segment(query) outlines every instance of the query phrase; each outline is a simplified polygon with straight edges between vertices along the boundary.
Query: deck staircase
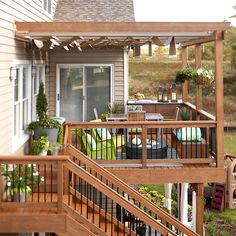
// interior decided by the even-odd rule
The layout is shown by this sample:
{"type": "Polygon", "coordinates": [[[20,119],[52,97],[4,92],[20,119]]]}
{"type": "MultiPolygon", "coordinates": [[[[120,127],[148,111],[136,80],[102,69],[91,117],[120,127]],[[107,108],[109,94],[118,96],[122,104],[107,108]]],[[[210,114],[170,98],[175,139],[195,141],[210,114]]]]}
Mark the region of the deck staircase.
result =
{"type": "MultiPolygon", "coordinates": [[[[96,235],[180,235],[184,234],[189,236],[198,234],[192,231],[172,216],[159,207],[147,200],[138,192],[92,160],[71,145],[68,145],[66,150],[72,159],[65,166],[70,176],[67,188],[67,194],[64,196],[63,207],[72,222],[77,222],[92,233],[96,235]]],[[[67,235],[74,235],[72,233],[67,235]]]]}
{"type": "MultiPolygon", "coordinates": [[[[31,197],[23,202],[20,200],[0,202],[0,233],[5,232],[11,233],[16,232],[54,232],[58,235],[63,236],[104,235],[108,236],[124,235],[122,236],[144,235],[157,236],[161,235],[166,236],[183,235],[194,236],[198,235],[168,213],[145,198],[139,193],[107,170],[86,156],[72,145],[67,145],[65,149],[67,156],[41,157],[43,156],[0,157],[0,161],[3,172],[10,173],[14,176],[19,176],[28,175],[31,177],[26,180],[29,186],[30,179],[34,179],[33,170],[36,170],[40,175],[44,176],[44,181],[39,183],[39,177],[37,177],[35,182],[30,186],[33,191],[31,197]],[[19,172],[16,172],[18,166],[19,172]]],[[[0,190],[2,196],[7,195],[9,192],[2,194],[0,190]]],[[[16,182],[23,184],[20,179],[16,182]]]]}

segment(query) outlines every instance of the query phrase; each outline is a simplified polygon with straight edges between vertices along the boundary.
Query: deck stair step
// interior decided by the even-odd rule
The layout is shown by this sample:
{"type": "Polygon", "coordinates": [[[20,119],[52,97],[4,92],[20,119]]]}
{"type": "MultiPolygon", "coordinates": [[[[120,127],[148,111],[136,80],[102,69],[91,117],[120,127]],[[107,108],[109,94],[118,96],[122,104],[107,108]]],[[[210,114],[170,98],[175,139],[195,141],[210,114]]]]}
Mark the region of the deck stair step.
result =
{"type": "Polygon", "coordinates": [[[114,217],[100,209],[100,214],[98,210],[99,206],[86,199],[86,197],[83,197],[83,200],[81,204],[81,199],[73,197],[71,199],[69,206],[68,205],[68,196],[64,196],[64,204],[68,206],[66,208],[67,213],[78,222],[84,226],[88,226],[88,222],[86,222],[87,220],[91,224],[91,228],[89,228],[90,231],[96,235],[101,235],[101,230],[103,231],[105,235],[118,235],[135,236],[136,232],[133,231],[126,227],[124,223],[118,220],[114,217]],[[76,199],[78,204],[76,204],[75,205],[76,199]],[[87,201],[88,205],[85,205],[87,201]],[[92,206],[94,207],[92,210],[92,206]]]}

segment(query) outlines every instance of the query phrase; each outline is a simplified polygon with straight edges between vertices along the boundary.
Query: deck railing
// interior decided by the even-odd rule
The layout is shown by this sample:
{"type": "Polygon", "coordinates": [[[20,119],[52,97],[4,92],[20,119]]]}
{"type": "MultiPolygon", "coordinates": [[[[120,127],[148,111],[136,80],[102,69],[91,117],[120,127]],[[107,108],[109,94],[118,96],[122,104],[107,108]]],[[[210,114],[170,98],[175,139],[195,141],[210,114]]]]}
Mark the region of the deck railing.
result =
{"type": "Polygon", "coordinates": [[[67,150],[70,156],[45,157],[39,156],[22,156],[0,157],[1,177],[0,193],[1,197],[0,202],[1,213],[17,212],[21,211],[27,214],[31,213],[36,215],[43,212],[50,213],[68,214],[80,224],[82,222],[99,235],[145,235],[145,231],[148,231],[149,235],[157,235],[158,233],[164,235],[179,235],[183,233],[187,235],[197,235],[167,213],[163,210],[149,202],[138,193],[131,189],[130,187],[88,158],[72,146],[68,146],[67,150]]]}
{"type": "Polygon", "coordinates": [[[69,158],[65,156],[50,157],[38,156],[0,156],[0,203],[5,210],[13,204],[16,209],[24,207],[30,209],[37,209],[46,210],[50,209],[58,212],[62,212],[62,186],[63,182],[61,178],[62,166],[63,161],[69,158]]]}
{"type": "Polygon", "coordinates": [[[125,122],[77,122],[65,124],[65,145],[71,144],[86,155],[88,155],[91,159],[96,160],[101,163],[121,163],[140,164],[143,166],[156,163],[187,163],[191,164],[196,163],[201,164],[213,162],[216,156],[215,149],[215,134],[216,122],[213,120],[199,120],[195,121],[139,121],[133,122],[129,121],[125,122]]]}

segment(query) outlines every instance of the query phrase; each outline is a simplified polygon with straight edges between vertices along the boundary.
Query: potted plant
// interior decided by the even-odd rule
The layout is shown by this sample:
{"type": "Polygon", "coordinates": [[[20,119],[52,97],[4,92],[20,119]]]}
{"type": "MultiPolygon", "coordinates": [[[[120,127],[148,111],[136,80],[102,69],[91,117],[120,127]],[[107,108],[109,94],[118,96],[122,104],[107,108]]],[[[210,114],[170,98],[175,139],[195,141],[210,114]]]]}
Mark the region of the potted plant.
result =
{"type": "Polygon", "coordinates": [[[61,148],[61,144],[59,143],[55,143],[50,145],[50,150],[52,155],[58,155],[61,148]]]}
{"type": "Polygon", "coordinates": [[[190,67],[187,67],[177,71],[176,76],[175,82],[176,84],[180,84],[185,82],[185,80],[192,81],[195,79],[196,75],[196,70],[190,67]]]}
{"type": "Polygon", "coordinates": [[[209,70],[205,68],[198,68],[196,71],[195,82],[197,85],[201,85],[206,86],[211,85],[214,80],[214,75],[212,70],[209,70]]]}
{"type": "Polygon", "coordinates": [[[59,126],[60,128],[61,124],[57,121],[52,119],[47,116],[48,105],[46,96],[44,92],[44,85],[41,81],[39,88],[39,92],[37,96],[36,107],[36,111],[38,120],[36,121],[31,122],[28,126],[28,130],[34,133],[34,139],[38,139],[42,136],[48,136],[49,141],[52,143],[56,143],[57,142],[59,126]]]}
{"type": "Polygon", "coordinates": [[[35,155],[39,155],[46,156],[48,151],[50,150],[49,141],[47,136],[41,136],[40,139],[37,140],[33,140],[32,143],[32,154],[35,155]]]}
{"type": "Polygon", "coordinates": [[[36,165],[16,164],[18,165],[5,165],[4,168],[3,176],[5,177],[6,181],[6,185],[5,189],[7,193],[10,193],[11,198],[13,201],[20,202],[27,202],[32,192],[32,189],[38,187],[41,181],[44,181],[44,177],[40,177],[40,175],[37,169],[36,165]]]}
{"type": "Polygon", "coordinates": [[[180,110],[180,114],[181,120],[186,121],[190,120],[191,116],[191,113],[189,108],[187,107],[182,107],[180,110]]]}

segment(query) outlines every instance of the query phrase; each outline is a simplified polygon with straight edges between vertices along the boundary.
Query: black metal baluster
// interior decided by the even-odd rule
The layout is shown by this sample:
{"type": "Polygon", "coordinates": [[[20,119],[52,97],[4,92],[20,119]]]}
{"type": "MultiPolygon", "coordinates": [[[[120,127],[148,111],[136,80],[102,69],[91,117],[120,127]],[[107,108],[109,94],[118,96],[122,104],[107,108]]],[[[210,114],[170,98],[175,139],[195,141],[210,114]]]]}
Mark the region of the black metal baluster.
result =
{"type": "Polygon", "coordinates": [[[37,180],[37,190],[38,202],[40,202],[40,188],[39,190],[40,184],[40,166],[38,163],[37,168],[38,173],[37,180]]]}
{"type": "Polygon", "coordinates": [[[47,180],[46,171],[46,164],[44,164],[44,202],[46,202],[46,184],[47,180]]]}
{"type": "Polygon", "coordinates": [[[20,202],[20,188],[22,179],[21,174],[21,164],[19,164],[19,174],[18,187],[18,193],[19,197],[18,201],[20,202]]]}
{"type": "Polygon", "coordinates": [[[27,177],[28,179],[27,173],[28,175],[27,170],[27,166],[25,163],[24,168],[25,169],[24,172],[25,172],[23,176],[25,177],[21,179],[24,181],[24,192],[25,202],[27,202],[27,177]]]}
{"type": "MultiPolygon", "coordinates": [[[[111,200],[111,236],[113,236],[113,200],[111,200]]],[[[113,190],[114,187],[112,183],[111,187],[113,190]]]]}
{"type": "Polygon", "coordinates": [[[93,203],[92,216],[92,222],[94,225],[95,213],[95,195],[96,189],[93,187],[92,186],[92,191],[93,195],[92,193],[93,199],[93,203]]]}
{"type": "Polygon", "coordinates": [[[77,191],[76,187],[77,181],[77,177],[74,173],[74,210],[76,210],[77,206],[77,191]]]}
{"type": "Polygon", "coordinates": [[[89,201],[89,197],[88,194],[89,196],[88,190],[89,192],[88,188],[89,190],[89,185],[87,181],[86,184],[86,218],[88,219],[89,203],[88,205],[89,201]]]}
{"type": "Polygon", "coordinates": [[[13,188],[11,187],[15,188],[14,184],[15,182],[15,178],[14,180],[15,176],[14,163],[13,166],[13,172],[12,176],[13,178],[12,183],[10,181],[8,184],[8,165],[7,163],[5,169],[6,167],[6,180],[5,184],[6,194],[6,198],[8,202],[8,193],[10,193],[10,191],[9,187],[13,188]],[[9,184],[10,186],[8,186],[9,184]],[[13,186],[11,186],[12,184],[13,186]]]}
{"type": "Polygon", "coordinates": [[[82,191],[83,187],[82,189],[83,183],[83,181],[80,177],[79,179],[81,188],[80,186],[80,213],[82,216],[83,210],[83,197],[82,193],[83,189],[82,191]]]}
{"type": "MultiPolygon", "coordinates": [[[[105,196],[105,232],[107,232],[107,215],[108,207],[107,209],[108,199],[106,195],[105,196]]],[[[108,185],[107,179],[106,181],[106,185],[108,185]]]]}
{"type": "Polygon", "coordinates": [[[100,190],[99,193],[99,228],[101,228],[101,214],[102,200],[102,194],[100,190]]]}
{"type": "Polygon", "coordinates": [[[70,207],[70,171],[68,174],[68,204],[70,207]]]}
{"type": "Polygon", "coordinates": [[[51,186],[50,193],[50,199],[52,203],[53,188],[53,177],[52,164],[50,166],[51,170],[50,168],[50,173],[51,177],[50,175],[51,179],[51,183],[50,186],[51,184],[50,188],[51,186]]]}

